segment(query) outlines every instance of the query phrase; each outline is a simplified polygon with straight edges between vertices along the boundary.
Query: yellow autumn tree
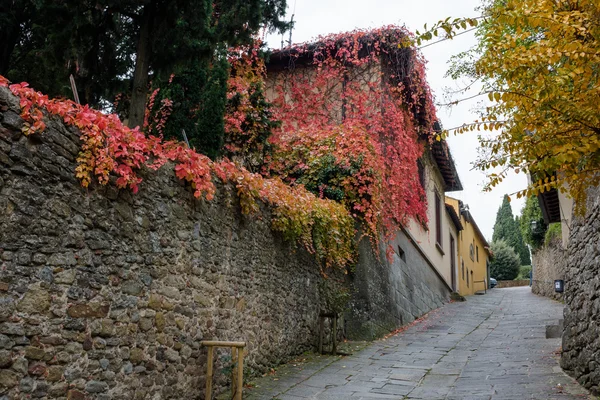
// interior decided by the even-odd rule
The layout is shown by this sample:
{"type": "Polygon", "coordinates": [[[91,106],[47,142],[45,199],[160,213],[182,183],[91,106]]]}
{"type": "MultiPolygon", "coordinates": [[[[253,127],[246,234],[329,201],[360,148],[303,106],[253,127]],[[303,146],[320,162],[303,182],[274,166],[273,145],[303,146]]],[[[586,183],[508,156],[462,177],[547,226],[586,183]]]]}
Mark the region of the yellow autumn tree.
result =
{"type": "Polygon", "coordinates": [[[585,202],[585,189],[600,182],[600,0],[496,0],[483,5],[481,18],[441,21],[417,39],[432,39],[440,28],[453,35],[461,28],[465,29],[479,21],[477,29],[479,44],[475,49],[457,56],[449,73],[453,77],[467,77],[483,81],[483,95],[488,95],[493,104],[483,110],[481,119],[457,128],[457,132],[480,130],[498,130],[498,134],[485,137],[480,140],[484,152],[476,164],[479,169],[487,171],[489,177],[488,188],[492,188],[504,179],[509,170],[529,172],[533,178],[532,186],[518,193],[517,197],[533,195],[560,186],[582,206],[585,202]]]}

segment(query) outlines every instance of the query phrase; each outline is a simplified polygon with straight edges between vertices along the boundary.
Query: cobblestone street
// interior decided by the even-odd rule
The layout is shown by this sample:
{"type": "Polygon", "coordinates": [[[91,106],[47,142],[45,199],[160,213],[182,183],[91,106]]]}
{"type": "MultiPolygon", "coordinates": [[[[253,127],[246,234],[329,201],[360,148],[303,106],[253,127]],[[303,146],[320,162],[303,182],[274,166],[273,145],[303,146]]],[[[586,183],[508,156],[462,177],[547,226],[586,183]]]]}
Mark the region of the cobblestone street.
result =
{"type": "Polygon", "coordinates": [[[470,296],[466,302],[451,303],[431,313],[424,319],[397,335],[374,343],[351,356],[339,358],[327,357],[296,367],[284,367],[285,374],[277,374],[259,379],[245,398],[290,400],[309,399],[457,399],[594,399],[559,368],[558,354],[561,344],[560,339],[545,339],[545,325],[556,324],[562,316],[563,304],[532,294],[529,287],[492,289],[484,296],[470,296]]]}

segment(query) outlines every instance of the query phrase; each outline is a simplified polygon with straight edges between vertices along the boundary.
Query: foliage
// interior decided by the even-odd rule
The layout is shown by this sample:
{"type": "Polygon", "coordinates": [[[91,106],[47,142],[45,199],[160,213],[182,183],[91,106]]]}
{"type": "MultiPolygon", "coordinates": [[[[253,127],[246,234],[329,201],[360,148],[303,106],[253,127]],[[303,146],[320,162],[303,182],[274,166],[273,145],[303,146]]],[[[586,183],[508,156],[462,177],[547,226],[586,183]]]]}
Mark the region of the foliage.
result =
{"type": "Polygon", "coordinates": [[[517,280],[525,280],[530,278],[530,274],[532,270],[532,267],[529,265],[525,265],[527,266],[522,266],[520,267],[518,276],[514,279],[517,280]]]}
{"type": "Polygon", "coordinates": [[[224,140],[224,124],[223,117],[227,100],[226,95],[229,66],[226,60],[222,58],[208,67],[201,64],[194,65],[180,74],[169,77],[169,81],[164,83],[157,82],[158,93],[154,107],[149,114],[151,122],[164,121],[164,128],[162,132],[166,138],[183,140],[183,130],[189,140],[190,146],[213,159],[217,159],[222,153],[224,140]],[[173,106],[168,118],[163,118],[158,105],[165,101],[171,102],[173,106]]]}
{"type": "Polygon", "coordinates": [[[231,68],[228,84],[227,101],[225,116],[225,155],[240,162],[248,168],[257,171],[264,166],[267,157],[271,150],[271,146],[268,139],[271,137],[273,130],[279,126],[279,122],[274,117],[271,103],[266,100],[265,93],[265,86],[266,70],[264,60],[264,56],[261,51],[262,42],[258,40],[251,46],[247,46],[230,49],[228,58],[231,68]]]}
{"type": "Polygon", "coordinates": [[[531,262],[528,248],[525,246],[519,224],[515,218],[514,219],[508,196],[504,195],[503,202],[497,213],[492,239],[493,241],[504,240],[508,245],[512,247],[519,256],[521,265],[530,265],[531,262]]]}
{"type": "Polygon", "coordinates": [[[528,197],[521,212],[520,225],[521,232],[525,243],[531,246],[533,251],[538,249],[544,244],[544,237],[548,227],[547,226],[544,220],[537,196],[528,197]],[[533,222],[535,226],[531,226],[533,222]]]}
{"type": "Polygon", "coordinates": [[[135,30],[124,15],[114,12],[117,6],[129,9],[128,1],[100,0],[93,2],[84,2],[76,0],[55,1],[51,0],[2,1],[0,8],[0,73],[15,81],[26,81],[52,96],[72,97],[68,76],[72,73],[76,81],[80,98],[86,104],[97,106],[103,98],[112,98],[115,93],[127,89],[127,84],[120,78],[127,75],[133,64],[130,55],[134,52],[135,30]]]}
{"type": "Polygon", "coordinates": [[[558,246],[562,245],[562,226],[560,222],[552,223],[549,225],[544,238],[544,246],[558,246]]]}
{"type": "MultiPolygon", "coordinates": [[[[144,38],[141,34],[138,42],[137,55],[143,66],[151,65],[155,79],[164,82],[172,73],[185,80],[188,75],[187,79],[199,84],[189,84],[182,88],[186,95],[199,96],[201,101],[188,107],[182,104],[181,114],[192,118],[198,129],[192,129],[189,135],[190,141],[198,143],[200,150],[214,158],[221,152],[223,143],[223,118],[227,88],[225,74],[227,70],[224,49],[228,47],[253,44],[260,27],[269,27],[285,30],[287,24],[280,19],[285,14],[286,0],[222,0],[218,1],[202,0],[164,2],[156,0],[151,0],[140,9],[140,33],[148,23],[153,32],[144,44],[144,38]],[[142,54],[146,56],[145,60],[138,56],[142,54]]],[[[142,108],[145,103],[145,96],[140,100],[136,98],[136,91],[148,80],[149,70],[138,69],[136,64],[134,75],[134,89],[130,111],[130,119],[135,117],[135,110],[142,108]]],[[[130,122],[130,126],[135,126],[137,121],[130,122]]],[[[173,114],[179,114],[176,106],[173,114]]]]}
{"type": "Polygon", "coordinates": [[[13,81],[27,81],[52,96],[71,97],[69,74],[73,74],[83,103],[95,107],[108,108],[115,98],[119,98],[121,117],[127,119],[130,126],[143,126],[145,107],[151,86],[156,98],[154,105],[160,108],[166,100],[170,101],[169,119],[160,114],[150,117],[163,122],[165,137],[182,139],[182,128],[199,151],[214,158],[222,154],[224,139],[223,119],[227,100],[227,84],[229,68],[225,48],[230,46],[251,45],[261,28],[285,30],[289,24],[282,21],[286,7],[286,0],[207,0],[175,1],[99,0],[95,2],[42,0],[22,0],[0,4],[0,74],[5,74],[13,81]]]}
{"type": "Polygon", "coordinates": [[[323,302],[321,305],[321,312],[341,314],[349,310],[349,303],[352,297],[352,291],[345,285],[332,279],[323,279],[319,284],[319,291],[323,302]]]}
{"type": "MultiPolygon", "coordinates": [[[[482,111],[482,118],[454,129],[455,133],[477,130],[502,130],[497,136],[480,137],[483,150],[476,166],[489,174],[488,190],[502,182],[510,171],[531,173],[533,180],[528,188],[517,193],[517,197],[530,196],[555,188],[560,188],[574,198],[577,212],[582,214],[585,209],[586,188],[600,183],[600,114],[598,110],[598,93],[600,69],[600,4],[595,0],[569,1],[539,0],[486,0],[481,8],[482,14],[478,19],[483,21],[477,28],[478,44],[469,51],[457,55],[448,74],[455,78],[467,78],[472,81],[461,93],[465,94],[474,87],[472,83],[481,80],[483,89],[475,95],[469,95],[466,100],[485,94],[493,104],[482,111]]],[[[433,29],[443,28],[453,36],[457,30],[466,28],[467,24],[455,23],[460,20],[440,21],[433,29]]],[[[418,37],[422,40],[430,40],[432,36],[431,29],[418,37]]],[[[460,99],[450,102],[456,104],[460,99]]]]}
{"type": "Polygon", "coordinates": [[[301,183],[318,196],[340,201],[350,209],[353,215],[364,221],[373,240],[378,241],[377,231],[392,235],[400,224],[405,224],[411,217],[426,221],[426,206],[424,192],[419,181],[417,161],[432,140],[436,116],[431,94],[425,79],[425,61],[415,48],[398,46],[406,41],[410,34],[403,28],[391,26],[377,30],[367,31],[360,30],[318,38],[316,43],[300,45],[277,52],[270,57],[272,66],[278,59],[286,68],[274,73],[275,115],[282,125],[273,133],[274,155],[270,167],[271,173],[281,176],[287,182],[301,183]],[[296,68],[288,66],[303,65],[296,68]]]}
{"type": "Polygon", "coordinates": [[[136,193],[142,180],[137,171],[144,167],[156,170],[168,162],[173,162],[177,177],[190,183],[196,197],[211,200],[215,193],[213,174],[223,181],[232,183],[237,189],[243,213],[250,213],[259,211],[259,200],[273,208],[273,229],[282,232],[287,239],[297,241],[323,261],[323,266],[346,265],[354,258],[354,221],[345,208],[336,202],[318,198],[300,186],[290,187],[277,178],[268,179],[239,167],[227,160],[216,162],[176,141],[164,141],[158,137],[150,135],[146,137],[139,129],[130,129],[123,125],[115,114],[108,115],[70,101],[56,100],[33,90],[26,83],[9,85],[8,79],[0,76],[0,86],[9,87],[12,93],[20,98],[21,116],[25,121],[22,130],[25,135],[40,133],[45,130],[44,113],[61,117],[65,124],[77,127],[81,131],[82,150],[77,160],[76,174],[86,188],[95,180],[104,185],[114,180],[117,187],[122,188],[130,187],[136,193]]]}
{"type": "Polygon", "coordinates": [[[428,29],[426,24],[422,33],[417,30],[415,32],[416,37],[415,37],[414,42],[420,46],[423,42],[431,40],[439,37],[440,31],[444,36],[444,38],[440,40],[452,39],[459,34],[458,31],[467,29],[477,27],[481,18],[453,18],[449,17],[444,20],[440,20],[428,29]]]}
{"type": "Polygon", "coordinates": [[[519,257],[512,247],[504,240],[496,240],[491,243],[491,248],[493,255],[490,265],[490,276],[498,280],[512,280],[516,278],[519,273],[521,263],[519,257]]]}

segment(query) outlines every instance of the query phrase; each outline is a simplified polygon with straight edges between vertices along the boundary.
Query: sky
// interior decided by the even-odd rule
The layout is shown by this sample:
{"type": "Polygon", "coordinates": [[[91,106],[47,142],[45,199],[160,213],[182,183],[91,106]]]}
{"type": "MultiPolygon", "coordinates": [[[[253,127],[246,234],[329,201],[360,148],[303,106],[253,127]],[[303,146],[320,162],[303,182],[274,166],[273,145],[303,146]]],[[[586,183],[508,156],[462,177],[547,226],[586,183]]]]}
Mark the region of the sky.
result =
{"type": "MultiPolygon", "coordinates": [[[[288,18],[294,13],[295,28],[292,33],[292,42],[299,43],[310,41],[320,35],[350,31],[359,28],[363,29],[376,28],[386,25],[405,25],[411,31],[422,30],[425,23],[429,26],[442,19],[459,17],[476,16],[480,0],[422,0],[418,2],[403,0],[370,0],[369,2],[353,0],[288,0],[288,18]]],[[[501,204],[504,195],[519,191],[527,186],[527,180],[524,174],[512,174],[491,192],[483,192],[483,186],[486,180],[485,174],[472,168],[471,162],[476,161],[478,144],[477,133],[472,132],[449,137],[448,141],[464,190],[446,194],[461,200],[467,204],[477,224],[487,239],[491,240],[497,211],[501,204]]],[[[450,57],[473,46],[476,42],[473,33],[467,33],[453,39],[423,48],[422,52],[427,60],[427,77],[437,102],[444,102],[444,88],[457,89],[465,84],[445,77],[450,57]]],[[[471,122],[478,118],[472,110],[480,99],[459,104],[451,109],[438,108],[438,117],[445,128],[449,128],[471,122]]],[[[267,44],[272,48],[279,48],[281,44],[281,35],[266,35],[267,44]]],[[[519,214],[524,202],[512,196],[511,206],[514,214],[519,214]]],[[[288,41],[288,33],[284,39],[288,41]]]]}

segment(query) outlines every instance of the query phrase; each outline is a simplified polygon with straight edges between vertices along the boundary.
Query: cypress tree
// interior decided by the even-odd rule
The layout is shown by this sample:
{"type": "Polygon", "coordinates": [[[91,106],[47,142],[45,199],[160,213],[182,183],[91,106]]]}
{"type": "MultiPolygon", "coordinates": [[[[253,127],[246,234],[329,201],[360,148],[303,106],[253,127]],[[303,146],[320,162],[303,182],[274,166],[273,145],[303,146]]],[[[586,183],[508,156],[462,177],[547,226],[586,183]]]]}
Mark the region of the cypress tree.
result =
{"type": "Polygon", "coordinates": [[[530,265],[531,263],[529,251],[524,242],[519,224],[513,215],[511,206],[507,195],[504,195],[503,202],[497,213],[496,221],[494,226],[493,241],[504,240],[509,246],[513,248],[518,255],[522,265],[530,265]]]}
{"type": "Polygon", "coordinates": [[[148,58],[137,61],[134,75],[134,92],[131,100],[129,125],[133,127],[142,124],[147,94],[147,88],[150,77],[148,71],[152,70],[153,88],[161,88],[159,99],[168,97],[169,93],[176,92],[179,96],[173,100],[173,108],[165,136],[181,139],[181,129],[185,129],[191,145],[212,158],[221,155],[224,142],[224,129],[223,116],[225,112],[228,69],[224,48],[252,43],[255,35],[262,26],[283,30],[289,25],[280,20],[285,15],[286,0],[184,0],[172,1],[150,0],[142,10],[141,27],[150,26],[151,36],[146,38],[140,30],[137,55],[143,54],[148,58]]]}

